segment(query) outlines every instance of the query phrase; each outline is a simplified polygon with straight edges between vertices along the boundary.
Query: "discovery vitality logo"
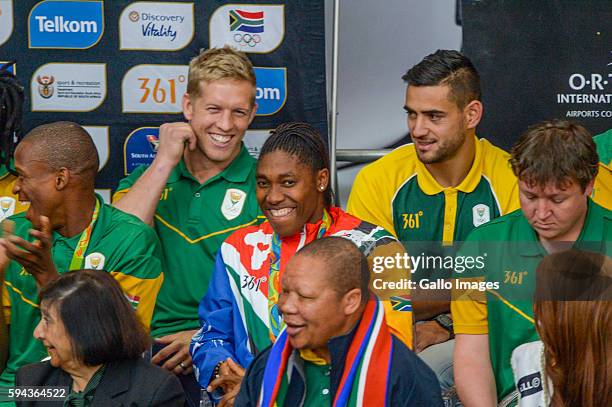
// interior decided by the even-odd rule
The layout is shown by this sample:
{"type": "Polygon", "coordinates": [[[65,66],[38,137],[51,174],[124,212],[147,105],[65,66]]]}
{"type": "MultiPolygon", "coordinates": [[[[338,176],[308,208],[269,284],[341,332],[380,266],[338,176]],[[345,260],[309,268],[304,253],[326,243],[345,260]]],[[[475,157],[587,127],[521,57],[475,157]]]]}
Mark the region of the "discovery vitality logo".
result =
{"type": "Polygon", "coordinates": [[[85,49],[90,48],[97,44],[104,32],[104,14],[102,1],[43,1],[32,8],[28,21],[29,41],[29,48],[79,49],[85,49]]]}

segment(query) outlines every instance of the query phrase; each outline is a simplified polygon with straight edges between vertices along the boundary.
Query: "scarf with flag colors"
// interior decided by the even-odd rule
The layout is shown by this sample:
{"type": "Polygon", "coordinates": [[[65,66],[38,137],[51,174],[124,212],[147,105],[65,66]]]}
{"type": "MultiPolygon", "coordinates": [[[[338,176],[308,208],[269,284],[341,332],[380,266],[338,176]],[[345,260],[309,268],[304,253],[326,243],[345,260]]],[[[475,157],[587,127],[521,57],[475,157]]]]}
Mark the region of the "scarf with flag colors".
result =
{"type": "MultiPolygon", "coordinates": [[[[390,368],[392,349],[392,338],[384,317],[384,309],[379,300],[372,298],[368,301],[349,348],[338,389],[333,398],[332,407],[359,406],[385,406],[388,383],[388,375],[382,372],[388,372],[390,368]]],[[[290,380],[301,376],[287,374],[292,371],[293,358],[298,357],[300,353],[292,348],[286,330],[283,330],[271,350],[265,367],[259,403],[259,407],[277,407],[277,395],[286,393],[290,380]]]]}

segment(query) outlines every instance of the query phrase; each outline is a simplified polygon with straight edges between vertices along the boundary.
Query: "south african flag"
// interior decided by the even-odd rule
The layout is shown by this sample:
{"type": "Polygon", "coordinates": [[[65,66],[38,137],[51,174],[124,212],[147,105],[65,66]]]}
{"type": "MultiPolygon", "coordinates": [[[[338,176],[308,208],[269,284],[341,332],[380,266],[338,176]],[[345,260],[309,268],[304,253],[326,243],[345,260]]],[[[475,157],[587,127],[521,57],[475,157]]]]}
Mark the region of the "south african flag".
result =
{"type": "Polygon", "coordinates": [[[238,31],[250,33],[260,33],[264,32],[264,11],[255,12],[251,12],[235,9],[229,11],[230,25],[230,31],[238,31]]]}
{"type": "Polygon", "coordinates": [[[136,295],[132,296],[128,294],[125,294],[125,296],[130,304],[134,309],[135,310],[137,310],[140,300],[140,297],[136,295]]]}
{"type": "Polygon", "coordinates": [[[389,298],[391,299],[390,300],[393,310],[405,312],[412,311],[412,302],[410,298],[409,297],[393,296],[389,298]]]}

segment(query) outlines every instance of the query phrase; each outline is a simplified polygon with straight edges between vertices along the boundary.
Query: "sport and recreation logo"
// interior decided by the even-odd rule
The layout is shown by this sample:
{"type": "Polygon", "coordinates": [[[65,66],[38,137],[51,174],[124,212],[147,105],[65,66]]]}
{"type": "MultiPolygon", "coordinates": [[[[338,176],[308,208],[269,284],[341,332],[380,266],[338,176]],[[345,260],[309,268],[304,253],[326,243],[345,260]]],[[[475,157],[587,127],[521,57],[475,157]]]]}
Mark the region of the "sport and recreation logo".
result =
{"type": "Polygon", "coordinates": [[[179,2],[148,2],[143,1],[131,3],[122,11],[119,24],[120,38],[120,50],[153,50],[164,51],[179,50],[187,46],[192,40],[195,32],[194,23],[194,4],[179,2]]]}
{"type": "Polygon", "coordinates": [[[31,93],[32,111],[54,111],[77,112],[88,112],[96,109],[104,102],[107,92],[106,64],[94,63],[49,63],[41,66],[33,73],[31,81],[31,93]]]}
{"type": "Polygon", "coordinates": [[[0,0],[0,45],[4,44],[10,37],[13,31],[14,18],[13,17],[13,0],[0,0]]]}
{"type": "Polygon", "coordinates": [[[30,48],[79,49],[91,48],[98,43],[104,32],[104,14],[102,1],[56,1],[49,0],[38,3],[31,11],[28,21],[29,43],[30,48]]]}
{"type": "Polygon", "coordinates": [[[53,96],[54,90],[53,84],[55,80],[52,75],[48,76],[46,75],[42,76],[38,75],[36,79],[39,85],[38,90],[39,95],[44,98],[47,99],[53,96]]]}
{"type": "Polygon", "coordinates": [[[124,145],[124,171],[125,175],[129,175],[134,169],[141,165],[150,165],[155,157],[158,144],[159,131],[159,127],[142,127],[136,129],[129,134],[126,139],[124,145]]]}
{"type": "Polygon", "coordinates": [[[284,24],[284,5],[261,5],[229,4],[217,8],[211,17],[209,26],[211,47],[221,47],[225,45],[230,45],[245,52],[256,53],[268,53],[277,48],[283,42],[285,29],[284,24]]]}
{"type": "Polygon", "coordinates": [[[258,105],[257,114],[259,116],[271,115],[276,113],[281,110],[285,103],[287,98],[287,75],[286,68],[254,67],[256,78],[256,101],[258,105]]]}

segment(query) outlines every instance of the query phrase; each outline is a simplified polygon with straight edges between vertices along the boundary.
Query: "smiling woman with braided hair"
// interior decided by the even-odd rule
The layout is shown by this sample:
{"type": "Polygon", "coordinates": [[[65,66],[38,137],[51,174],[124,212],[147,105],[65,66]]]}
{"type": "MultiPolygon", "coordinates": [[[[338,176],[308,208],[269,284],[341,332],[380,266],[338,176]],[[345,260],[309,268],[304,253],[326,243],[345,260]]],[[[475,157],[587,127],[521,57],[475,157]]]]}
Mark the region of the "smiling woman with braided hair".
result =
{"type": "MultiPolygon", "coordinates": [[[[278,303],[281,290],[280,279],[288,261],[299,249],[312,241],[325,236],[339,236],[351,240],[370,261],[376,257],[402,255],[404,248],[390,233],[378,226],[362,221],[333,205],[330,183],[329,154],[321,136],[310,124],[293,122],[279,125],[270,135],[262,147],[256,171],[256,195],[258,203],[266,219],[263,223],[239,229],[232,233],[219,248],[211,282],[199,308],[201,328],[193,337],[190,350],[199,382],[217,399],[224,392],[220,406],[231,406],[240,386],[244,370],[256,355],[274,342],[284,327],[278,303]]],[[[392,332],[408,346],[412,347],[412,308],[392,309],[390,301],[385,301],[385,318],[392,332]]],[[[389,268],[387,276],[396,278],[406,271],[389,268]]],[[[406,291],[390,295],[406,295],[406,291]]]]}

